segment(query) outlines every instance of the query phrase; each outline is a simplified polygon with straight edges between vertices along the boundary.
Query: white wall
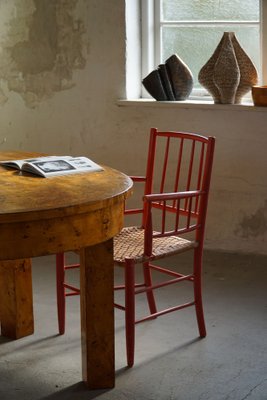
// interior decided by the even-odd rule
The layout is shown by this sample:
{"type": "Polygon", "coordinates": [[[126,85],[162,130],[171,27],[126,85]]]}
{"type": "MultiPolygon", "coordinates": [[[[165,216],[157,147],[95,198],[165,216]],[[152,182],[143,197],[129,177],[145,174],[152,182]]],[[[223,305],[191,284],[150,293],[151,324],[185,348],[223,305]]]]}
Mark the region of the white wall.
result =
{"type": "Polygon", "coordinates": [[[166,129],[186,130],[216,136],[217,143],[208,218],[206,247],[219,249],[267,254],[267,159],[266,155],[267,141],[267,108],[260,111],[233,109],[228,107],[194,108],[164,106],[144,107],[135,105],[127,107],[119,106],[116,100],[125,97],[126,72],[125,61],[126,37],[124,0],[96,0],[58,1],[56,11],[52,1],[42,2],[42,8],[35,9],[33,0],[12,0],[0,3],[0,47],[1,51],[0,64],[0,123],[0,150],[15,149],[89,156],[99,163],[107,164],[130,174],[143,172],[150,126],[166,129]],[[45,36],[45,42],[39,39],[49,31],[54,34],[45,36]]]}

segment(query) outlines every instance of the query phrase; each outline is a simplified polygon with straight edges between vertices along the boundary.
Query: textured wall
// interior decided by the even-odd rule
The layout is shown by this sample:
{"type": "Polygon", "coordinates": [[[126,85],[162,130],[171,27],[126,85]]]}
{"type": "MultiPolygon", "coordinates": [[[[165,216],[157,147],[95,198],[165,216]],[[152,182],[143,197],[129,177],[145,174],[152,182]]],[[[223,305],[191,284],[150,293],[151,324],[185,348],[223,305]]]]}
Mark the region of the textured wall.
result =
{"type": "Polygon", "coordinates": [[[125,12],[123,0],[114,2],[99,0],[0,0],[0,125],[0,149],[25,149],[51,152],[89,155],[103,162],[108,154],[111,159],[110,145],[114,139],[114,126],[118,109],[115,103],[116,98],[124,96],[125,90],[125,12]]]}
{"type": "Polygon", "coordinates": [[[84,54],[85,46],[83,42],[83,36],[85,32],[84,21],[75,15],[78,0],[61,0],[57,1],[51,0],[17,0],[15,1],[1,1],[0,6],[0,12],[5,16],[4,25],[0,40],[2,49],[0,63],[0,79],[7,85],[6,90],[2,87],[0,92],[2,104],[8,100],[8,92],[13,91],[19,94],[23,99],[27,107],[34,107],[40,102],[52,96],[56,92],[69,89],[74,85],[73,78],[73,71],[77,69],[85,69],[86,61],[84,54]]]}

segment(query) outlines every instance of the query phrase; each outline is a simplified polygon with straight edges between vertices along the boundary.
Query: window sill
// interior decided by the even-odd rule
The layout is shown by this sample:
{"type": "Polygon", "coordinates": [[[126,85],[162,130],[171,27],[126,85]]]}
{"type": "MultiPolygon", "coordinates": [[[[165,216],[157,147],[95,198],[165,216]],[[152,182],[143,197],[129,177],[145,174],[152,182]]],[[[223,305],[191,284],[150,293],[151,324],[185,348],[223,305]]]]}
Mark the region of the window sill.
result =
{"type": "Polygon", "coordinates": [[[214,104],[213,101],[199,101],[195,100],[179,101],[158,101],[151,99],[120,99],[116,102],[118,106],[137,106],[159,108],[164,108],[198,109],[212,110],[235,111],[263,112],[267,112],[267,107],[262,107],[254,106],[253,103],[245,103],[237,105],[233,104],[214,104]]]}

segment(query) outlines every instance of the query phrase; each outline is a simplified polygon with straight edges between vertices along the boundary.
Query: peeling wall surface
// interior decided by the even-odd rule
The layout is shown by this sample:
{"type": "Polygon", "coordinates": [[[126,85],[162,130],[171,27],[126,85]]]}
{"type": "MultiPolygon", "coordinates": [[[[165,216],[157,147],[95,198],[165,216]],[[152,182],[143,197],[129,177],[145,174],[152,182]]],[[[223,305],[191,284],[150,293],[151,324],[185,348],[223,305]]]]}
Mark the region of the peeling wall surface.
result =
{"type": "Polygon", "coordinates": [[[2,26],[1,45],[0,74],[1,81],[5,83],[6,91],[2,86],[0,93],[2,104],[8,100],[8,92],[13,91],[19,94],[23,99],[27,107],[34,107],[40,102],[52,96],[56,92],[72,88],[74,84],[73,79],[73,72],[77,69],[85,69],[86,61],[83,51],[84,50],[83,35],[85,33],[83,21],[75,16],[75,10],[77,6],[78,0],[17,0],[15,1],[1,1],[0,6],[0,14],[6,16],[2,26]]]}
{"type": "Polygon", "coordinates": [[[201,134],[215,136],[217,140],[207,224],[206,247],[231,251],[251,252],[267,254],[267,156],[267,108],[260,111],[243,111],[226,108],[201,109],[165,107],[119,107],[116,100],[125,97],[126,69],[125,65],[126,51],[125,0],[0,0],[0,147],[1,151],[12,149],[87,156],[102,164],[106,164],[130,174],[143,174],[146,162],[146,154],[150,127],[197,132],[201,134]]]}

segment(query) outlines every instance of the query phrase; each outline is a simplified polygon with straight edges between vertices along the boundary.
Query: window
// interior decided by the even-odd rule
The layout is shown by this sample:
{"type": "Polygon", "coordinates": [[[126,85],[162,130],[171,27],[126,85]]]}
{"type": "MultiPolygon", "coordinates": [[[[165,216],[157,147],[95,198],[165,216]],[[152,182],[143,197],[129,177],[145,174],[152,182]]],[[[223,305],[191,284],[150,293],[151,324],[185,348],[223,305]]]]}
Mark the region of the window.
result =
{"type": "Polygon", "coordinates": [[[144,77],[172,54],[177,53],[182,60],[187,64],[194,76],[194,88],[193,95],[202,96],[207,94],[198,81],[198,72],[210,57],[215,49],[225,31],[233,31],[241,45],[257,67],[261,80],[262,78],[262,63],[265,57],[261,50],[265,48],[264,43],[265,30],[263,22],[267,13],[267,0],[195,0],[142,0],[142,77],[144,77]]]}

